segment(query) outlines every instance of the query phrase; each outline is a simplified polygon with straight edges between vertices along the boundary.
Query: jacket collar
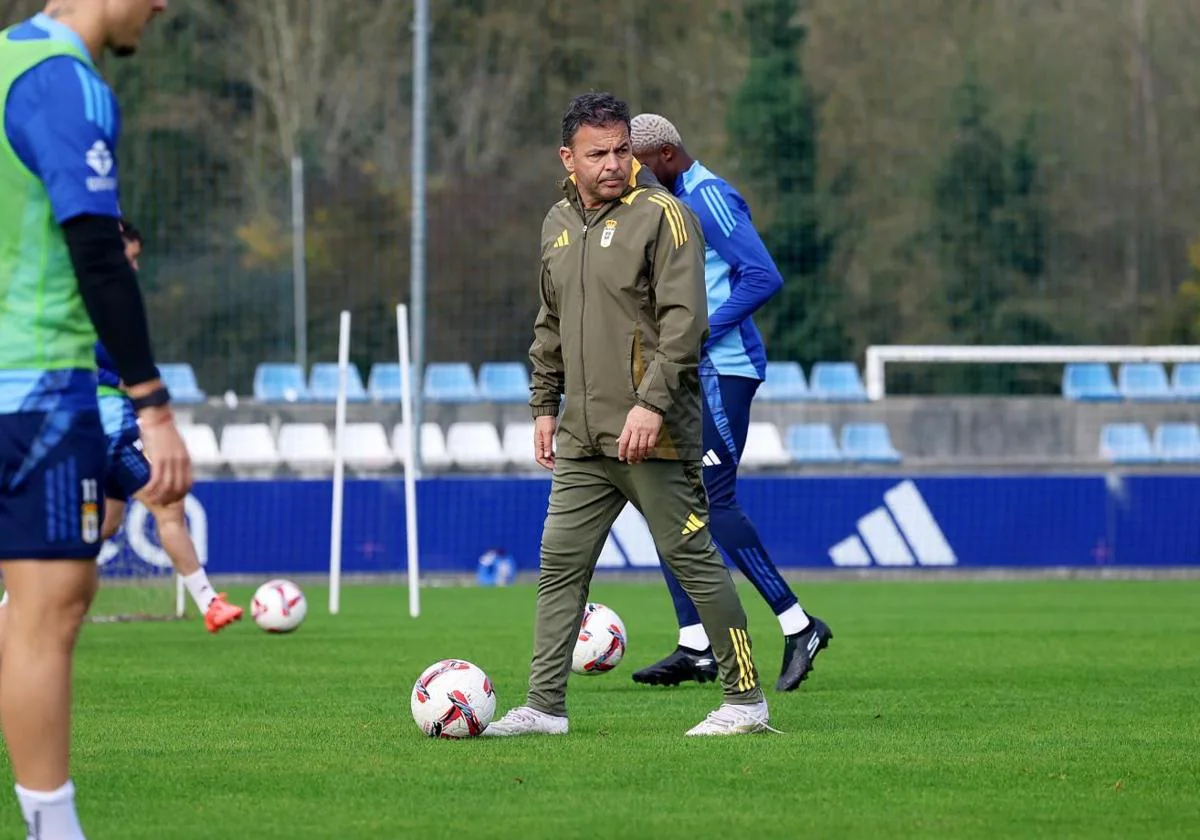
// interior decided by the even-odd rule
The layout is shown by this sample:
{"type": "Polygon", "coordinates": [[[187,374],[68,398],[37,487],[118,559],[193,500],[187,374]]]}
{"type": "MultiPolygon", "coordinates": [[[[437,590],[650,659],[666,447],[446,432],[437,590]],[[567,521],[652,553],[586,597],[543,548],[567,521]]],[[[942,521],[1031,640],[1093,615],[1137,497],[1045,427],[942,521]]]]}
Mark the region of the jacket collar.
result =
{"type": "MultiPolygon", "coordinates": [[[[657,185],[658,181],[647,167],[643,167],[634,157],[632,164],[630,175],[622,195],[613,201],[618,201],[623,198],[636,188],[657,185]]],[[[575,176],[572,174],[560,182],[560,186],[571,203],[578,208],[583,208],[575,176]]]]}

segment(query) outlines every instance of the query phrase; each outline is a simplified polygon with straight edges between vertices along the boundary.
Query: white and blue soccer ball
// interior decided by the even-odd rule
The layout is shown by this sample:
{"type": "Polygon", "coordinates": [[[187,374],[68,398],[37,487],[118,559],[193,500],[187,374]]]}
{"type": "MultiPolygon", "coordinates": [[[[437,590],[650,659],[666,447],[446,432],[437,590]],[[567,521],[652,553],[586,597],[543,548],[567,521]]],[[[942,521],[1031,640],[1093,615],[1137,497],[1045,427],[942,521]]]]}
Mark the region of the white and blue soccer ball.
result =
{"type": "Polygon", "coordinates": [[[305,597],[299,587],[291,581],[283,579],[277,579],[266,582],[258,588],[251,602],[251,614],[254,621],[261,629],[271,633],[288,633],[297,629],[304,620],[307,612],[307,603],[305,597]]]}
{"type": "Polygon", "coordinates": [[[445,659],[430,665],[418,678],[413,688],[410,703],[413,718],[420,730],[431,738],[455,739],[479,736],[493,720],[496,707],[496,697],[491,681],[484,671],[468,661],[457,659],[445,659]]]}
{"type": "Polygon", "coordinates": [[[627,637],[625,625],[617,613],[604,605],[596,603],[587,603],[572,658],[572,671],[577,674],[592,675],[604,673],[612,670],[620,663],[626,651],[627,637]]]}

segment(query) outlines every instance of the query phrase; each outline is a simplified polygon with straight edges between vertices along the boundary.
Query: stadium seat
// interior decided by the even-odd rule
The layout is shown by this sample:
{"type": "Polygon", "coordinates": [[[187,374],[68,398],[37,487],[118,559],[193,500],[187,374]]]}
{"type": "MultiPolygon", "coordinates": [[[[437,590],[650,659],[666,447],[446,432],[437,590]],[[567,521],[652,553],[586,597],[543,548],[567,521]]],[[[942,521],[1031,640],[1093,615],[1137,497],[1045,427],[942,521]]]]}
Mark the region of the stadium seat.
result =
{"type": "Polygon", "coordinates": [[[1115,423],[1104,425],[1101,432],[1100,455],[1104,460],[1119,464],[1141,464],[1157,462],[1159,459],[1145,426],[1140,423],[1115,423]]]}
{"type": "Polygon", "coordinates": [[[470,365],[466,363],[432,363],[426,366],[424,381],[424,398],[430,402],[451,403],[464,403],[478,401],[479,396],[474,374],[470,365]]]}
{"type": "Polygon", "coordinates": [[[1154,435],[1154,449],[1162,460],[1169,463],[1200,463],[1200,426],[1195,423],[1162,423],[1156,429],[1154,435]]]}
{"type": "Polygon", "coordinates": [[[216,436],[211,426],[204,424],[181,424],[178,428],[194,466],[199,469],[212,469],[220,466],[223,462],[216,436]]]}
{"type": "MultiPolygon", "coordinates": [[[[311,400],[330,404],[336,402],[339,382],[339,369],[337,363],[321,362],[313,364],[310,373],[308,387],[311,400]]],[[[363,402],[367,400],[367,394],[362,381],[360,373],[356,365],[350,364],[347,371],[347,402],[363,402]]]]}
{"type": "Polygon", "coordinates": [[[309,398],[308,390],[303,370],[299,365],[288,363],[260,363],[256,368],[253,387],[255,400],[271,403],[287,402],[307,402],[309,398]]]}
{"type": "Polygon", "coordinates": [[[290,467],[298,472],[325,471],[333,464],[334,452],[331,434],[324,423],[287,423],[280,427],[277,443],[280,458],[290,467]]]}
{"type": "Polygon", "coordinates": [[[782,438],[775,424],[768,422],[751,422],[748,427],[746,444],[739,463],[748,468],[766,468],[784,466],[790,463],[791,459],[784,446],[782,438]]]}
{"type": "Polygon", "coordinates": [[[839,449],[831,425],[824,423],[811,423],[809,424],[795,424],[788,427],[786,435],[787,448],[793,461],[797,463],[833,463],[843,461],[843,455],[839,449]]]}
{"type": "Polygon", "coordinates": [[[1172,389],[1176,398],[1191,401],[1200,401],[1200,363],[1180,363],[1175,365],[1172,374],[1172,389]]]}
{"type": "Polygon", "coordinates": [[[479,369],[478,381],[480,400],[501,403],[526,403],[530,396],[530,376],[527,368],[522,362],[488,362],[482,364],[479,369]]]}
{"type": "Polygon", "coordinates": [[[811,370],[811,394],[813,398],[823,401],[852,402],[867,401],[866,391],[857,367],[853,362],[816,362],[811,370]]]}
{"type": "Polygon", "coordinates": [[[868,463],[892,464],[901,462],[901,455],[893,446],[888,428],[885,423],[873,422],[848,423],[843,426],[841,432],[841,449],[847,460],[868,463]]]}
{"type": "Polygon", "coordinates": [[[371,368],[368,376],[367,389],[370,398],[378,402],[399,403],[402,399],[401,369],[399,363],[374,363],[371,368]]]}
{"type": "Polygon", "coordinates": [[[529,422],[524,423],[510,423],[505,426],[502,441],[502,448],[509,463],[519,468],[526,469],[541,469],[534,459],[534,423],[529,422]]]}
{"type": "Polygon", "coordinates": [[[1109,365],[1102,363],[1069,363],[1064,368],[1062,382],[1062,394],[1067,400],[1082,401],[1117,401],[1121,399],[1121,395],[1114,383],[1109,365]]]}
{"type": "Polygon", "coordinates": [[[205,402],[206,395],[199,387],[194,370],[189,363],[163,363],[158,366],[161,378],[171,394],[172,401],[177,404],[196,404],[205,402]]]}
{"type": "Polygon", "coordinates": [[[768,361],[765,380],[757,392],[757,396],[764,401],[773,402],[801,401],[809,398],[810,394],[803,370],[798,362],[790,361],[768,361]]]}
{"type": "Polygon", "coordinates": [[[1158,363],[1123,363],[1118,370],[1118,387],[1121,394],[1126,400],[1137,401],[1170,401],[1175,398],[1164,367],[1158,363]]]}
{"type": "Polygon", "coordinates": [[[376,471],[388,469],[397,463],[397,459],[389,443],[385,428],[378,422],[362,422],[360,423],[347,423],[344,429],[343,455],[347,466],[357,471],[376,471]]]}
{"type": "Polygon", "coordinates": [[[281,461],[274,438],[268,425],[264,423],[250,423],[248,424],[228,424],[222,430],[220,438],[220,446],[222,457],[237,472],[262,470],[267,471],[273,470],[281,461]]]}
{"type": "Polygon", "coordinates": [[[448,452],[456,465],[466,470],[496,470],[504,467],[508,460],[503,449],[500,438],[495,426],[488,422],[457,422],[450,425],[446,434],[446,441],[448,452]]]}
{"type": "MultiPolygon", "coordinates": [[[[446,447],[445,437],[441,428],[436,422],[428,421],[422,424],[421,445],[421,460],[424,468],[428,470],[438,470],[447,468],[453,463],[446,447]]],[[[397,424],[393,429],[391,440],[393,452],[398,462],[402,464],[406,462],[407,442],[406,427],[402,424],[397,424]]]]}

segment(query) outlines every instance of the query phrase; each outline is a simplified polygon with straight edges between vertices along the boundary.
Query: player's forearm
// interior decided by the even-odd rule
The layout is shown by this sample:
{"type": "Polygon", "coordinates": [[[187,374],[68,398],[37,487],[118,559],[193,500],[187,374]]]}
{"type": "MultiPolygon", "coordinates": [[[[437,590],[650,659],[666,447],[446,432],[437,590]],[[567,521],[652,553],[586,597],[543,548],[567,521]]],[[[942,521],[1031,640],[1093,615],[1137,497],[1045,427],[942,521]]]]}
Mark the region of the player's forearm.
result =
{"type": "Polygon", "coordinates": [[[535,323],[534,340],[529,352],[529,356],[532,368],[530,405],[535,416],[557,414],[565,382],[565,372],[558,329],[557,319],[544,305],[535,323]]]}
{"type": "Polygon", "coordinates": [[[678,242],[667,238],[668,233],[660,231],[660,243],[655,258],[653,284],[656,300],[656,319],[658,323],[658,340],[655,352],[637,389],[637,400],[642,406],[665,414],[676,399],[684,374],[695,372],[699,365],[701,349],[709,330],[705,281],[703,240],[698,237],[687,237],[678,242]]]}
{"type": "Polygon", "coordinates": [[[782,289],[783,280],[778,272],[760,269],[742,272],[728,299],[709,316],[710,330],[708,340],[710,344],[716,341],[751,317],[782,289]]]}
{"type": "Polygon", "coordinates": [[[703,308],[683,303],[665,305],[659,301],[659,339],[656,351],[637,390],[638,403],[664,415],[676,398],[683,376],[698,369],[701,346],[707,333],[707,319],[703,308]]]}
{"type": "Polygon", "coordinates": [[[69,220],[62,226],[74,268],[81,297],[101,341],[107,349],[130,396],[136,399],[160,388],[159,372],[154,362],[145,307],[136,274],[126,259],[118,222],[114,217],[84,216],[69,220]]]}

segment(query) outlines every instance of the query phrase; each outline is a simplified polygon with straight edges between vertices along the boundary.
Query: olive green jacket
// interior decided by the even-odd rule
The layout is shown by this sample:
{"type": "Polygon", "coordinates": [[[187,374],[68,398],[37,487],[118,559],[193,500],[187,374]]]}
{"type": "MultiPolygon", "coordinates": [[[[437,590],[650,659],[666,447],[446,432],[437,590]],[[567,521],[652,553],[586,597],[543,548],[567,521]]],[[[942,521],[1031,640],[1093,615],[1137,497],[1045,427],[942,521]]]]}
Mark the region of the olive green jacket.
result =
{"type": "Polygon", "coordinates": [[[702,345],[708,333],[703,236],[694,214],[660,185],[651,173],[635,161],[628,186],[621,197],[585,214],[573,179],[562,182],[566,197],[551,208],[542,225],[540,303],[530,354],[532,366],[531,405],[534,416],[557,415],[565,395],[556,441],[557,457],[617,456],[619,438],[631,407],[641,404],[665,418],[652,458],[698,460],[702,455],[701,389],[698,371],[702,345]]]}

